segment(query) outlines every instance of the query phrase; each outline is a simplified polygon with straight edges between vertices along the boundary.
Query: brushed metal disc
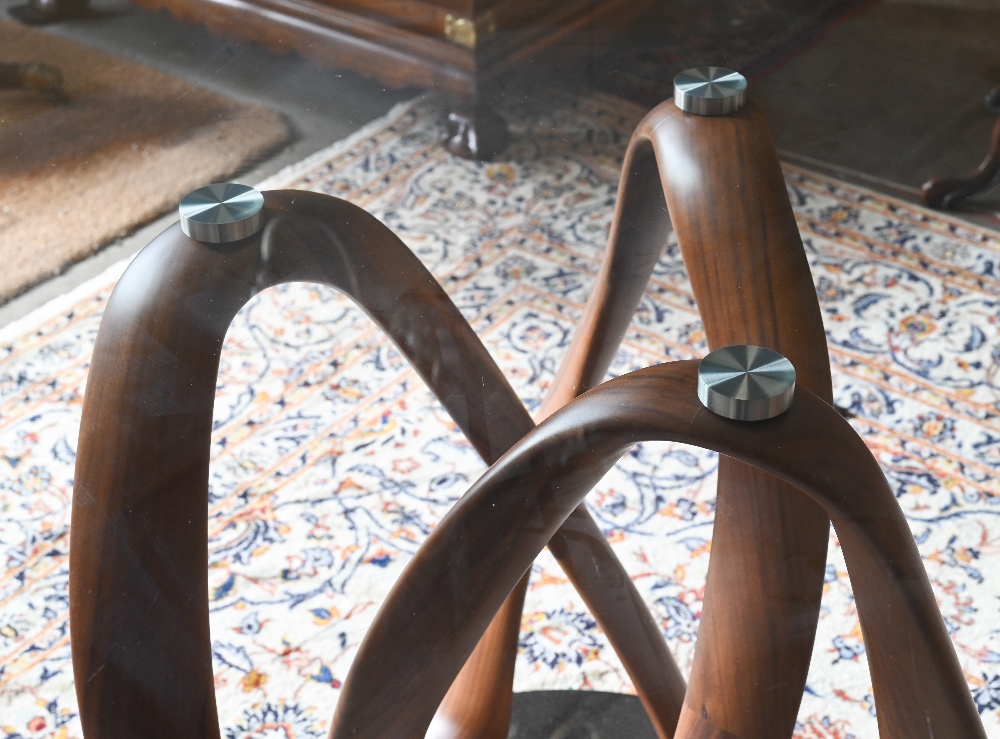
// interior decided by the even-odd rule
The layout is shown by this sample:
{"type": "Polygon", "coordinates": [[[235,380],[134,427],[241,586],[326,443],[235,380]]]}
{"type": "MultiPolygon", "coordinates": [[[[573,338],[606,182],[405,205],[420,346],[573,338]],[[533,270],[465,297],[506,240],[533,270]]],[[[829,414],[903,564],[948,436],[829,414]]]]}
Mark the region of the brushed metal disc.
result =
{"type": "Polygon", "coordinates": [[[249,237],[260,231],[263,225],[263,195],[252,187],[235,183],[215,183],[197,189],[189,193],[180,201],[179,208],[181,228],[185,234],[196,240],[211,243],[228,243],[249,237]]]}
{"type": "Polygon", "coordinates": [[[781,414],[789,408],[794,397],[795,369],[789,360],[779,353],[767,348],[751,345],[734,345],[711,352],[700,363],[698,373],[698,398],[710,410],[729,419],[744,421],[766,420],[781,414]]]}
{"type": "Polygon", "coordinates": [[[676,75],[674,79],[674,102],[680,109],[693,114],[708,116],[721,116],[737,111],[745,105],[746,100],[747,80],[742,74],[726,68],[713,66],[693,67],[676,75]]]}

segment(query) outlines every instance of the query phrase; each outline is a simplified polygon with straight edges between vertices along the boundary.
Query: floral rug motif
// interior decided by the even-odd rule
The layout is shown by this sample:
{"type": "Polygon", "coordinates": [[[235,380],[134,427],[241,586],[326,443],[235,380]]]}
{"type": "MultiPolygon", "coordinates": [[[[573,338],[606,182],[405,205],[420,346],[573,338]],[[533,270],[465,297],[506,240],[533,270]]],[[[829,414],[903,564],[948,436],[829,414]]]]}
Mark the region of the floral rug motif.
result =
{"type": "MultiPolygon", "coordinates": [[[[226,739],[324,737],[343,678],[378,605],[420,542],[484,467],[400,355],[357,308],[328,288],[297,284],[268,290],[248,303],[229,330],[219,376],[208,514],[213,648],[220,719],[226,739]]],[[[787,182],[817,285],[829,338],[836,402],[856,415],[852,422],[878,456],[908,518],[989,735],[1000,738],[1000,647],[997,637],[1000,555],[1000,234],[789,167],[787,182]]],[[[425,100],[406,104],[351,138],[266,184],[315,190],[350,199],[384,220],[425,261],[480,334],[526,404],[537,409],[583,308],[603,251],[625,145],[643,110],[596,93],[516,120],[508,162],[485,164],[455,159],[442,149],[443,112],[425,100]]],[[[69,511],[80,410],[92,344],[106,300],[124,265],[119,266],[0,333],[0,738],[81,737],[70,665],[67,592],[69,511]]],[[[716,454],[663,442],[637,447],[591,493],[588,504],[653,610],[683,669],[691,664],[711,544],[716,454]]],[[[631,691],[622,666],[554,560],[544,553],[533,568],[517,662],[516,690],[563,688],[631,691]]],[[[819,630],[796,735],[797,739],[858,739],[877,735],[865,652],[843,558],[833,536],[819,630]]],[[[660,361],[701,356],[707,349],[678,250],[669,244],[611,371],[615,375],[660,361]]]]}

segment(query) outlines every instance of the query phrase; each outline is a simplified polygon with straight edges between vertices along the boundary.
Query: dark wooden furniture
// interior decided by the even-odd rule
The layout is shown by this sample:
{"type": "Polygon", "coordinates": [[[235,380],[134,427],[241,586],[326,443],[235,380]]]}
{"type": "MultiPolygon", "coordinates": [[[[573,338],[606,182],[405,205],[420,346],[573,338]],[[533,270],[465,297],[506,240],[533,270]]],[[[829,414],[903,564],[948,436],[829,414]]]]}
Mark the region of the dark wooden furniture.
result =
{"type": "Polygon", "coordinates": [[[627,26],[652,0],[340,0],[132,0],[136,4],[152,10],[166,9],[179,19],[205,25],[218,34],[259,43],[277,52],[297,51],[312,60],[331,67],[349,69],[393,87],[419,87],[440,90],[452,99],[450,150],[464,157],[487,159],[506,145],[507,135],[504,123],[493,109],[493,102],[508,83],[508,75],[546,49],[561,57],[586,53],[592,46],[587,35],[627,26]]]}
{"type": "MultiPolygon", "coordinates": [[[[771,420],[748,423],[728,420],[705,409],[697,398],[697,360],[656,365],[605,383],[561,409],[526,436],[484,474],[438,525],[406,568],[365,637],[346,680],[330,734],[331,738],[419,737],[436,705],[494,614],[551,535],[628,448],[643,440],[670,440],[710,448],[779,479],[789,486],[787,494],[810,498],[833,519],[847,561],[870,664],[881,739],[985,739],[985,733],[908,526],[892,490],[864,442],[829,403],[800,387],[789,411],[771,420]]],[[[745,726],[705,729],[683,719],[674,739],[777,737],[791,734],[760,734],[745,726]]],[[[757,605],[729,595],[728,611],[754,609],[757,605]]],[[[696,652],[714,648],[699,641],[696,652]]],[[[774,686],[762,682],[764,694],[774,686]]]]}
{"type": "MultiPolygon", "coordinates": [[[[989,149],[985,157],[975,171],[965,176],[952,176],[936,177],[924,183],[921,189],[921,199],[924,204],[933,208],[950,208],[966,197],[970,197],[991,187],[1000,178],[1000,117],[993,128],[989,149]]],[[[1000,86],[990,92],[986,99],[986,108],[992,112],[1000,115],[1000,86]]]]}
{"type": "MultiPolygon", "coordinates": [[[[347,203],[301,192],[267,194],[268,233],[231,248],[202,246],[173,228],[148,247],[122,279],[105,315],[91,368],[78,457],[71,588],[74,664],[85,729],[97,736],[163,731],[162,736],[216,736],[208,649],[204,507],[212,397],[222,337],[234,312],[259,288],[291,279],[322,281],[347,291],[382,325],[445,402],[462,396],[459,406],[481,409],[463,430],[490,462],[531,428],[530,421],[458,313],[419,263],[380,223],[347,203]],[[162,622],[164,607],[169,622],[155,638],[144,638],[144,627],[111,628],[130,612],[162,622]],[[179,397],[190,414],[162,416],[148,399],[179,397]],[[169,595],[147,589],[151,578],[176,583],[169,595]],[[441,373],[444,348],[451,346],[460,364],[441,373]],[[438,318],[417,323],[407,318],[434,310],[438,318]],[[173,551],[172,568],[161,568],[161,552],[173,551]],[[167,372],[177,356],[188,374],[167,372]],[[186,490],[181,504],[170,491],[186,490]],[[103,595],[127,593],[119,602],[103,595]]],[[[719,119],[684,115],[668,101],[648,115],[630,143],[608,252],[587,311],[542,416],[602,379],[662,249],[670,219],[677,233],[711,344],[758,343],[778,349],[797,365],[801,383],[830,401],[828,358],[814,290],[767,125],[753,107],[719,119]]],[[[813,639],[827,546],[828,519],[820,507],[787,491],[788,483],[726,458],[720,464],[717,528],[700,640],[704,640],[687,693],[654,622],[592,520],[580,510],[550,545],[618,651],[661,737],[671,736],[679,722],[700,725],[698,736],[724,736],[729,727],[747,727],[747,736],[788,736],[800,699],[813,639]],[[725,594],[749,605],[739,610],[725,608],[725,594]]],[[[433,726],[434,736],[505,737],[511,674],[526,580],[522,578],[445,698],[433,726]]]]}
{"type": "MultiPolygon", "coordinates": [[[[249,298],[266,287],[288,281],[325,282],[351,296],[398,345],[487,463],[492,463],[535,425],[494,362],[444,291],[405,245],[374,217],[343,200],[300,190],[265,193],[265,228],[259,235],[232,244],[210,245],[187,238],[176,224],[152,242],[130,265],[110,299],[98,333],[85,396],[75,478],[70,559],[70,609],[74,672],[83,728],[87,738],[200,739],[219,736],[214,696],[207,594],[207,506],[211,421],[222,342],[231,320],[249,298]]],[[[572,514],[556,556],[594,610],[644,694],[677,698],[657,703],[660,724],[676,724],[684,685],[653,619],[595,523],[582,508],[572,514]],[[578,536],[585,539],[586,558],[568,557],[578,536]]],[[[448,705],[454,737],[506,737],[517,634],[500,618],[499,644],[485,646],[465,687],[448,705]]],[[[524,592],[513,594],[507,611],[520,615],[524,592]]]]}

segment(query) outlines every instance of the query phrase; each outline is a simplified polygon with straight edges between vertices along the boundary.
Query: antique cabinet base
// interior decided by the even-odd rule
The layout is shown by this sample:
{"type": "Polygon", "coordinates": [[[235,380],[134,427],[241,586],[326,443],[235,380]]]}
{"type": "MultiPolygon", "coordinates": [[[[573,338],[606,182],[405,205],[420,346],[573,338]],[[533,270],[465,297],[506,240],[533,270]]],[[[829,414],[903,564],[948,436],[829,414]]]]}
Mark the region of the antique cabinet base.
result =
{"type": "Polygon", "coordinates": [[[507,75],[546,52],[561,59],[601,47],[592,35],[597,33],[605,43],[617,29],[624,29],[653,0],[391,0],[387,2],[361,0],[131,0],[137,5],[152,10],[165,9],[182,21],[204,25],[219,35],[255,42],[277,52],[296,51],[312,61],[332,68],[349,69],[393,87],[435,88],[449,96],[452,106],[452,129],[447,148],[459,155],[471,158],[488,158],[505,146],[507,133],[493,105],[507,75]]]}

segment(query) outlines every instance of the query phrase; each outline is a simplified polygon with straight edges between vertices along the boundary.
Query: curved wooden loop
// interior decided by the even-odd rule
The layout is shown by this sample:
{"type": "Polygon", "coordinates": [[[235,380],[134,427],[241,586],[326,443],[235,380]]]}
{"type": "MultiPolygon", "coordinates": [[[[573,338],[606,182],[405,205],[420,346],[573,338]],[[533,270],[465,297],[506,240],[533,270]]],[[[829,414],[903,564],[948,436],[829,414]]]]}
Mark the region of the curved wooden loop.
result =
{"type": "Polygon", "coordinates": [[[829,404],[801,388],[789,412],[765,422],[745,423],[727,420],[704,409],[696,398],[697,361],[682,361],[651,367],[608,382],[569,404],[537,427],[491,467],[445,517],[406,568],[365,637],[346,680],[330,737],[417,737],[418,714],[432,710],[505,597],[555,531],[628,447],[646,440],[666,440],[693,444],[729,455],[776,476],[810,496],[833,520],[848,564],[868,654],[882,739],[928,739],[986,737],[908,526],[879,465],[850,425],[829,404]]]}
{"type": "Polygon", "coordinates": [[[993,129],[989,150],[977,169],[970,174],[963,177],[954,176],[932,178],[923,184],[921,190],[921,199],[924,204],[933,208],[948,208],[954,206],[961,200],[974,195],[989,188],[1000,175],[1000,119],[998,119],[993,129]]]}
{"type": "MultiPolygon", "coordinates": [[[[819,304],[777,155],[766,121],[753,103],[728,116],[708,117],[683,113],[669,100],[652,110],[638,126],[628,146],[608,247],[584,315],[545,406],[550,411],[601,382],[650,279],[672,224],[711,349],[736,344],[758,344],[780,351],[796,365],[799,384],[832,403],[830,367],[819,304]]],[[[719,465],[715,531],[697,648],[677,738],[721,739],[738,730],[740,736],[768,739],[791,735],[805,685],[819,611],[827,549],[828,518],[810,499],[790,494],[788,484],[726,456],[719,465]]]]}
{"type": "MultiPolygon", "coordinates": [[[[535,426],[490,355],[432,276],[389,229],[357,206],[325,195],[296,191],[265,193],[266,225],[261,234],[232,245],[210,245],[190,240],[174,225],[142,251],[122,277],[106,309],[96,342],[84,403],[73,498],[70,589],[73,662],[82,723],[87,737],[201,738],[219,736],[210,649],[207,591],[207,507],[210,437],[215,388],[223,340],[231,320],[248,299],[266,287],[290,281],[324,282],[348,294],[396,343],[484,459],[492,462],[535,426]]],[[[602,604],[606,617],[623,619],[624,629],[653,619],[641,602],[633,599],[630,580],[601,537],[590,543],[611,570],[578,575],[589,601],[602,604]]],[[[479,686],[493,710],[490,726],[507,723],[517,633],[483,674],[479,686]]],[[[573,512],[566,536],[598,529],[585,511],[573,512]]],[[[667,654],[658,633],[648,650],[667,654]]],[[[668,654],[662,673],[677,674],[668,654]]],[[[563,558],[566,569],[587,569],[563,558]]],[[[468,711],[481,709],[470,694],[468,711]]],[[[643,631],[629,634],[642,645],[643,631]]]]}

